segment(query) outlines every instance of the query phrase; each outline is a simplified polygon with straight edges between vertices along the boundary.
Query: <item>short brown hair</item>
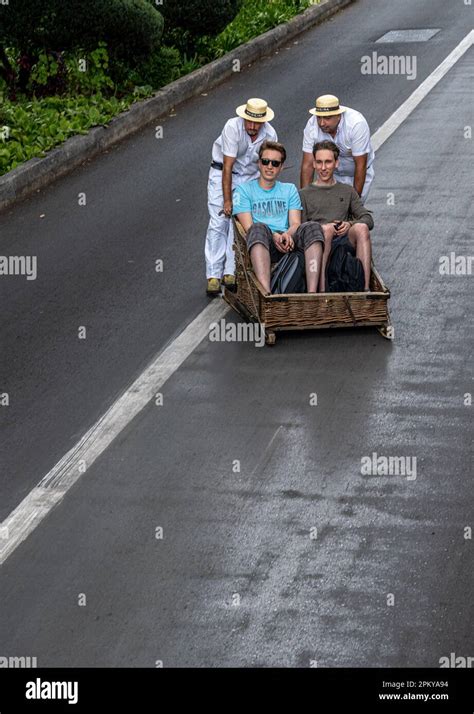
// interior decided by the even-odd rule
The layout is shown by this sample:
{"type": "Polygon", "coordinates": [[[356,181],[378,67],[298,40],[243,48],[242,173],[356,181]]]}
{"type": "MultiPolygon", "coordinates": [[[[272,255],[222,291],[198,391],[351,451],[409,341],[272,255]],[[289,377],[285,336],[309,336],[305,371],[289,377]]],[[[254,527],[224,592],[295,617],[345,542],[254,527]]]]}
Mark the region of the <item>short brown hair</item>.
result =
{"type": "Polygon", "coordinates": [[[329,140],[325,140],[320,142],[315,143],[313,149],[313,156],[315,157],[317,150],[328,150],[333,152],[335,160],[337,160],[340,154],[340,150],[335,143],[329,140]]]}
{"type": "Polygon", "coordinates": [[[268,140],[265,140],[260,147],[258,154],[260,160],[261,159],[264,151],[267,150],[272,150],[280,152],[282,164],[284,163],[287,155],[285,147],[281,143],[268,140]]]}

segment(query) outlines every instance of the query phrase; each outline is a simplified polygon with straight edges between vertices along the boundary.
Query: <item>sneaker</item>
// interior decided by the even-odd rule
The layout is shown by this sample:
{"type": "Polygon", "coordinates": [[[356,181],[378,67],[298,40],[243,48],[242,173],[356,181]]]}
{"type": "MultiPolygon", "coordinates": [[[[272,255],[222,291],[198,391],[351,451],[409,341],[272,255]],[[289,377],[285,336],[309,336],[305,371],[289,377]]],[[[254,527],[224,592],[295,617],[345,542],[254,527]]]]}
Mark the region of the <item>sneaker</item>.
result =
{"type": "Polygon", "coordinates": [[[217,278],[211,278],[207,279],[207,289],[206,291],[209,296],[215,296],[219,294],[221,289],[220,280],[217,278]]]}
{"type": "Polygon", "coordinates": [[[236,289],[236,283],[235,276],[230,274],[225,274],[223,278],[223,283],[224,287],[232,291],[236,289]]]}

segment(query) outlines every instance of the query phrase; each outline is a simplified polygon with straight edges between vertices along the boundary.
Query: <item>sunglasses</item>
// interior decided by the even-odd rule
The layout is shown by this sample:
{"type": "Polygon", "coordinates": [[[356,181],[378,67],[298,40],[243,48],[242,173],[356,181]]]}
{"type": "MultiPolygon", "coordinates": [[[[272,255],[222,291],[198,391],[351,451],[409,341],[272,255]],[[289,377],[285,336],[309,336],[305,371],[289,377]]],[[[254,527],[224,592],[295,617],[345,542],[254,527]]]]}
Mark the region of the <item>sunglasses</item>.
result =
{"type": "Polygon", "coordinates": [[[260,160],[263,166],[268,166],[270,163],[273,167],[278,168],[282,164],[282,160],[272,160],[264,158],[263,158],[261,159],[260,160]]]}

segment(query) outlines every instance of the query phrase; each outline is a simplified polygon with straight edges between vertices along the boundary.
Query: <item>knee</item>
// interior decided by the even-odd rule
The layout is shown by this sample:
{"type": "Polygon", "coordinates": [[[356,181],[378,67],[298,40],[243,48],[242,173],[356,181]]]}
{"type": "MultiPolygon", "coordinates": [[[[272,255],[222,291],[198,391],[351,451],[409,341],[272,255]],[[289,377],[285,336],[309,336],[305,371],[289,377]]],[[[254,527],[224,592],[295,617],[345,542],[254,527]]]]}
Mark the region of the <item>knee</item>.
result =
{"type": "Polygon", "coordinates": [[[247,232],[247,238],[257,239],[262,242],[266,243],[270,239],[272,238],[272,233],[268,226],[264,224],[257,223],[253,223],[250,227],[247,232]]]}
{"type": "Polygon", "coordinates": [[[248,249],[249,254],[252,262],[253,263],[256,256],[262,257],[266,254],[269,254],[270,252],[269,246],[266,243],[259,241],[253,243],[248,249]]]}
{"type": "Polygon", "coordinates": [[[325,224],[321,226],[321,228],[324,239],[326,245],[330,244],[335,234],[335,230],[333,225],[331,224],[325,224]]]}
{"type": "Polygon", "coordinates": [[[312,241],[309,245],[305,246],[305,253],[309,250],[314,257],[314,255],[318,256],[323,254],[322,253],[324,248],[324,244],[322,241],[316,240],[318,241],[312,241]]]}
{"type": "Polygon", "coordinates": [[[321,231],[322,227],[320,223],[316,221],[306,221],[300,225],[298,230],[301,231],[305,232],[309,230],[310,231],[318,230],[321,231]]]}
{"type": "Polygon", "coordinates": [[[369,241],[370,237],[369,227],[365,224],[359,223],[353,226],[351,230],[352,230],[356,239],[364,242],[369,241]]]}
{"type": "Polygon", "coordinates": [[[305,251],[317,243],[322,246],[324,237],[319,223],[314,221],[304,223],[299,227],[295,237],[302,245],[305,251]]]}

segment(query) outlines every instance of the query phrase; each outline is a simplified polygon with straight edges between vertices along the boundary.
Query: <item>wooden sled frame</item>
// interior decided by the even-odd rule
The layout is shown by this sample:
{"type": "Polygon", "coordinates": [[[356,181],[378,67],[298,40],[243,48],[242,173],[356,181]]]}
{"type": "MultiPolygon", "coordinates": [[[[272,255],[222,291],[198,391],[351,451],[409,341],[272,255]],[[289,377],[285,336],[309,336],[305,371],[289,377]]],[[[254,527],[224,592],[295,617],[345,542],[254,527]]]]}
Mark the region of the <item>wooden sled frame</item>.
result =
{"type": "Polygon", "coordinates": [[[391,340],[395,337],[388,307],[390,292],[372,263],[371,269],[370,292],[317,293],[313,294],[303,293],[277,295],[267,294],[254,274],[247,249],[244,228],[232,217],[234,230],[234,248],[236,263],[236,292],[224,288],[223,296],[227,303],[247,321],[259,323],[265,330],[265,342],[270,345],[276,344],[276,331],[338,328],[337,327],[361,327],[372,326],[377,328],[383,337],[391,340]]]}

